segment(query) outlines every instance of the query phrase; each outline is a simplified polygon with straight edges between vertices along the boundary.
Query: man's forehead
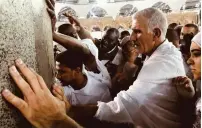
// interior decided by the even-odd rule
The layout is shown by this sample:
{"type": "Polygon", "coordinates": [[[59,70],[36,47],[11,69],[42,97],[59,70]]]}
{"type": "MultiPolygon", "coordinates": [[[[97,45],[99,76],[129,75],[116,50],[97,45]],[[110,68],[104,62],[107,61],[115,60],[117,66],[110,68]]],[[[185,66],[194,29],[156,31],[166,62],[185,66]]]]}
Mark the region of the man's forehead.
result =
{"type": "Polygon", "coordinates": [[[145,26],[146,22],[147,19],[142,16],[137,16],[139,17],[135,17],[132,21],[132,29],[139,29],[141,27],[145,26]]]}
{"type": "Polygon", "coordinates": [[[111,34],[106,34],[102,37],[105,39],[112,39],[110,40],[116,39],[114,38],[118,36],[114,33],[109,33],[111,34]]]}
{"type": "Polygon", "coordinates": [[[140,28],[140,24],[138,20],[136,19],[135,18],[132,22],[132,29],[136,29],[140,28]]]}
{"type": "Polygon", "coordinates": [[[182,33],[187,34],[192,32],[193,34],[195,32],[195,28],[191,27],[183,27],[182,29],[182,33]]]}

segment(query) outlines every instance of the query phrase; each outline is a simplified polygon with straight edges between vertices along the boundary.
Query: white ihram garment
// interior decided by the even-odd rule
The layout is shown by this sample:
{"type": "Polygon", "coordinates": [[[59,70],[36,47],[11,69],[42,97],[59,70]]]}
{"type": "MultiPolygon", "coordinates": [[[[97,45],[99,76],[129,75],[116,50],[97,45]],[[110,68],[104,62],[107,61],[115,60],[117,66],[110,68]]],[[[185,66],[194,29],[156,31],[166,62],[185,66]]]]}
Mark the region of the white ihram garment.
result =
{"type": "Polygon", "coordinates": [[[85,71],[85,75],[87,76],[87,81],[86,86],[79,90],[74,90],[70,85],[68,86],[63,86],[65,95],[70,103],[70,104],[75,105],[80,105],[93,104],[97,104],[97,101],[107,102],[111,101],[111,97],[108,86],[110,86],[105,83],[104,83],[100,80],[99,80],[93,76],[97,75],[98,74],[96,74],[92,72],[85,71]]]}
{"type": "Polygon", "coordinates": [[[109,85],[109,89],[111,86],[111,78],[108,72],[106,67],[104,65],[98,58],[98,50],[97,48],[91,39],[85,39],[81,40],[81,41],[90,51],[93,56],[94,54],[95,60],[96,58],[97,67],[100,72],[99,74],[95,75],[95,77],[99,80],[101,80],[105,83],[109,85]],[[97,76],[99,77],[96,77],[97,76]]]}
{"type": "Polygon", "coordinates": [[[96,117],[101,120],[105,120],[115,122],[130,122],[136,125],[141,126],[144,128],[179,128],[181,124],[180,123],[180,118],[177,112],[178,94],[177,96],[176,88],[172,85],[172,78],[179,76],[185,76],[185,72],[184,70],[182,57],[180,52],[176,49],[174,45],[166,40],[165,42],[158,47],[155,51],[145,62],[139,74],[137,79],[130,88],[126,91],[122,91],[115,97],[113,101],[106,103],[98,102],[98,109],[95,116],[96,117]]]}
{"type": "Polygon", "coordinates": [[[100,72],[99,74],[89,71],[85,70],[85,68],[83,68],[83,72],[87,77],[87,83],[85,87],[79,90],[75,90],[69,85],[64,87],[64,89],[65,95],[70,102],[70,104],[75,105],[93,104],[97,104],[97,101],[100,101],[107,102],[111,100],[111,96],[109,91],[109,87],[111,87],[111,79],[107,70],[105,66],[99,61],[98,56],[98,50],[97,48],[92,41],[93,40],[88,39],[85,39],[81,40],[84,45],[82,45],[86,47],[90,50],[91,54],[95,56],[97,67],[100,72]]]}

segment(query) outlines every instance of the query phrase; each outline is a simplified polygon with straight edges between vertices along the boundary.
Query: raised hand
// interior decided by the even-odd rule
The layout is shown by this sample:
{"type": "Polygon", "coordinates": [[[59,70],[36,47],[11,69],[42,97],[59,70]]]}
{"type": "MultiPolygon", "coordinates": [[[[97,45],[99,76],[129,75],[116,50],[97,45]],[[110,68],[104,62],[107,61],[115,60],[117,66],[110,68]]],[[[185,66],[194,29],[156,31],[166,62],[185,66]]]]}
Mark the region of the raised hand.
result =
{"type": "Polygon", "coordinates": [[[50,128],[55,125],[53,124],[56,122],[61,120],[62,121],[68,118],[66,114],[65,106],[65,102],[53,96],[47,87],[42,77],[33,71],[28,68],[23,62],[21,59],[19,59],[15,61],[15,66],[11,66],[9,69],[10,74],[13,79],[22,92],[24,96],[24,100],[16,96],[7,89],[4,89],[2,92],[3,97],[9,102],[13,105],[20,110],[20,111],[31,124],[38,128],[50,128]],[[25,78],[25,79],[22,77],[18,71],[19,70],[25,78]],[[17,70],[16,67],[19,69],[17,70]]]}
{"type": "Polygon", "coordinates": [[[76,26],[80,27],[81,25],[79,21],[68,13],[69,12],[66,12],[62,14],[67,17],[69,19],[70,23],[75,25],[76,26]]]}
{"type": "Polygon", "coordinates": [[[181,97],[186,98],[192,98],[195,94],[195,90],[191,80],[187,77],[181,76],[174,78],[173,81],[173,85],[176,86],[178,92],[181,97]]]}

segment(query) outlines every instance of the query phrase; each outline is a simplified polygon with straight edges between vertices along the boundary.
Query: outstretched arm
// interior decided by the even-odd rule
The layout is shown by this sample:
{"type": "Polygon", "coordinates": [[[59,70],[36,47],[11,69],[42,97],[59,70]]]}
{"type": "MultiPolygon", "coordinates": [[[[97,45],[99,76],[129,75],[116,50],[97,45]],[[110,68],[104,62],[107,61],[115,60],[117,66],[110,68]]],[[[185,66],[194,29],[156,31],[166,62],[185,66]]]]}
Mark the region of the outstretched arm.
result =
{"type": "MultiPolygon", "coordinates": [[[[96,57],[92,55],[89,49],[85,46],[83,45],[85,44],[81,43],[81,41],[76,39],[69,36],[64,35],[55,33],[55,25],[56,21],[54,9],[54,4],[51,4],[51,2],[48,2],[48,6],[47,10],[51,19],[52,23],[53,33],[53,40],[60,44],[69,50],[72,50],[78,53],[80,53],[85,56],[84,61],[84,63],[87,68],[89,71],[98,72],[97,66],[95,58],[96,57]]],[[[48,1],[50,0],[46,0],[48,1]]]]}
{"type": "Polygon", "coordinates": [[[66,12],[67,13],[62,14],[68,18],[71,24],[75,25],[76,29],[77,27],[77,32],[81,40],[82,39],[91,39],[94,43],[94,39],[91,35],[90,32],[85,29],[80,23],[81,22],[77,21],[79,20],[70,15],[66,12]]]}
{"type": "Polygon", "coordinates": [[[84,45],[86,44],[81,43],[80,40],[78,40],[69,36],[64,35],[60,34],[53,33],[53,37],[54,41],[58,42],[60,44],[69,50],[71,50],[81,54],[84,56],[84,63],[87,69],[87,70],[92,71],[96,73],[99,72],[97,68],[97,65],[95,57],[88,48],[88,47],[84,45]]]}
{"type": "Polygon", "coordinates": [[[85,55],[89,55],[91,54],[90,50],[81,43],[81,41],[69,36],[53,32],[53,40],[58,43],[64,47],[69,50],[74,50],[72,51],[80,52],[80,53],[85,55]]]}

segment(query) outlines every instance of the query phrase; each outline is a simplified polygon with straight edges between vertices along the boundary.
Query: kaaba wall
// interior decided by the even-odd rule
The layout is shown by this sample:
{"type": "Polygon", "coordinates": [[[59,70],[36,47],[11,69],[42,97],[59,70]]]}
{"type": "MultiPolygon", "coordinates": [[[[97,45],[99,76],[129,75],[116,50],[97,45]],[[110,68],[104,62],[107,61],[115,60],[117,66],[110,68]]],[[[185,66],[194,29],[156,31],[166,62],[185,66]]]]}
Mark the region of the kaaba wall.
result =
{"type": "MultiPolygon", "coordinates": [[[[20,58],[30,67],[34,68],[45,80],[45,81],[49,87],[53,84],[54,76],[54,60],[53,56],[52,35],[51,24],[50,19],[46,10],[46,5],[45,0],[0,0],[0,91],[5,88],[9,89],[20,97],[21,93],[11,79],[8,73],[8,67],[12,65],[15,59],[20,58]]],[[[33,127],[25,121],[18,110],[16,110],[13,106],[9,104],[0,96],[0,128],[26,128],[33,127]]]]}

